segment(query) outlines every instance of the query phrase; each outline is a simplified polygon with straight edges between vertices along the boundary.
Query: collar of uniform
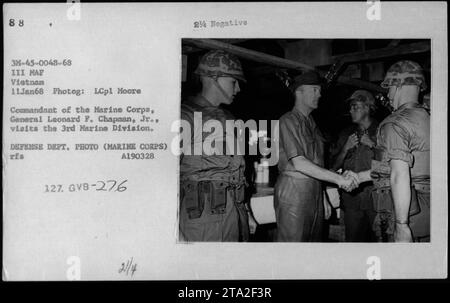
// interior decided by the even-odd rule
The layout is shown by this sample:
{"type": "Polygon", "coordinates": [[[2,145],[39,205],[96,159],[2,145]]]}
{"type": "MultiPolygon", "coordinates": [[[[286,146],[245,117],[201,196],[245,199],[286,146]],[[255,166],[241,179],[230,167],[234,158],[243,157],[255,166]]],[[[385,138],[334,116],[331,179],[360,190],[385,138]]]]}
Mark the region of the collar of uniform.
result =
{"type": "Polygon", "coordinates": [[[419,103],[415,102],[408,102],[406,103],[401,105],[396,111],[398,111],[411,108],[417,108],[422,106],[419,103]]]}
{"type": "Polygon", "coordinates": [[[378,123],[379,124],[377,120],[372,118],[372,121],[370,125],[367,129],[368,132],[369,130],[369,133],[375,133],[378,127],[378,123]]]}

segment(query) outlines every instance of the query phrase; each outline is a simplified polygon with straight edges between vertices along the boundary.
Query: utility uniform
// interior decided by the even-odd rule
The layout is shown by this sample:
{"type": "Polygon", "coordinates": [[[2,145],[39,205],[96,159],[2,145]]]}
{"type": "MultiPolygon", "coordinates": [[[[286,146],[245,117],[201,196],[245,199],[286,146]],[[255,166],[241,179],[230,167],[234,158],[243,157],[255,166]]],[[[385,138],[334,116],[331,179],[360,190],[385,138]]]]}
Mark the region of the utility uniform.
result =
{"type": "MultiPolygon", "coordinates": [[[[226,134],[226,120],[234,120],[233,116],[228,112],[213,104],[202,96],[198,95],[181,106],[181,119],[189,123],[191,130],[190,142],[183,143],[180,167],[180,209],[179,213],[180,239],[186,241],[248,241],[249,235],[248,216],[244,203],[245,181],[244,171],[245,165],[243,156],[238,156],[236,150],[231,151],[226,144],[235,139],[233,134],[226,134]],[[203,125],[209,122],[220,123],[223,132],[217,131],[213,126],[214,132],[203,132],[203,125]],[[219,145],[210,146],[208,139],[219,145]]],[[[229,77],[245,82],[242,66],[237,57],[227,52],[220,50],[215,50],[207,53],[202,57],[194,74],[210,78],[216,90],[220,93],[222,98],[232,102],[231,97],[216,80],[221,77],[229,77]]]]}
{"type": "MultiPolygon", "coordinates": [[[[373,184],[370,182],[362,184],[356,189],[350,192],[341,191],[341,198],[342,200],[341,207],[344,211],[345,236],[346,242],[372,242],[376,241],[376,237],[373,231],[373,224],[376,214],[373,205],[372,194],[373,184]]],[[[348,151],[344,159],[342,168],[344,171],[349,170],[357,173],[363,171],[370,170],[374,153],[372,149],[368,146],[360,143],[348,151]]],[[[341,132],[337,143],[336,150],[340,151],[350,135],[357,133],[360,138],[363,134],[360,131],[357,125],[353,125],[341,132]]],[[[372,141],[376,143],[376,137],[378,122],[374,120],[366,131],[372,141]]]]}
{"type": "MultiPolygon", "coordinates": [[[[380,231],[387,241],[393,241],[395,212],[390,185],[390,170],[389,161],[394,159],[406,162],[410,166],[411,186],[411,197],[409,213],[409,226],[415,241],[429,241],[430,233],[430,116],[428,110],[417,103],[412,102],[403,104],[380,124],[377,135],[377,150],[372,167],[372,177],[375,189],[373,193],[374,205],[378,213],[376,221],[380,231]]],[[[422,68],[414,61],[404,60],[396,63],[390,67],[381,86],[387,88],[394,86],[413,85],[419,86],[423,90],[427,88],[422,68]]]]}

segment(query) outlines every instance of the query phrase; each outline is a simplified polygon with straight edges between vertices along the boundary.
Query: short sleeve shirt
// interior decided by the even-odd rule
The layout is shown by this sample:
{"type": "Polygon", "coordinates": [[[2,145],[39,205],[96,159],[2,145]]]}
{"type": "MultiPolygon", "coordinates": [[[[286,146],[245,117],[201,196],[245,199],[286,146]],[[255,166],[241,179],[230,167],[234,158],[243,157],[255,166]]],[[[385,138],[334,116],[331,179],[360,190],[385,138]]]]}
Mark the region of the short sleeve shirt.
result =
{"type": "Polygon", "coordinates": [[[290,160],[295,157],[302,156],[306,158],[319,166],[323,166],[324,146],[323,148],[324,139],[313,118],[311,115],[307,116],[303,115],[298,109],[294,108],[293,110],[283,115],[279,121],[279,134],[280,138],[279,153],[279,161],[278,166],[280,173],[287,171],[297,172],[297,171],[290,160]]]}
{"type": "MultiPolygon", "coordinates": [[[[350,170],[355,172],[359,172],[367,170],[371,168],[372,159],[374,158],[374,153],[372,149],[368,146],[363,144],[358,144],[358,145],[349,150],[345,156],[342,169],[344,170],[350,170]]],[[[336,156],[341,150],[343,148],[349,137],[351,134],[359,132],[358,128],[359,127],[355,124],[345,129],[340,133],[338,141],[334,150],[333,156],[336,156]]],[[[377,130],[379,123],[374,120],[368,128],[367,133],[370,139],[375,143],[377,139],[376,138],[377,130]]]]}

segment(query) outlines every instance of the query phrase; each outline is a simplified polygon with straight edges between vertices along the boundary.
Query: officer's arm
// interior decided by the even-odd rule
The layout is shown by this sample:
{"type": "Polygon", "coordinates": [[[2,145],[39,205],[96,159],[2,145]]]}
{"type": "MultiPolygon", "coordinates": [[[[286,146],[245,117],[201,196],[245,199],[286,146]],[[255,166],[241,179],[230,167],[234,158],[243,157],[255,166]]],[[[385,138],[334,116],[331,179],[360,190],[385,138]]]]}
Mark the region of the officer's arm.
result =
{"type": "Polygon", "coordinates": [[[394,203],[396,219],[399,222],[407,222],[408,220],[410,204],[411,196],[410,181],[410,177],[409,166],[407,162],[400,160],[393,159],[390,161],[391,173],[390,178],[390,182],[394,203]]]}
{"type": "Polygon", "coordinates": [[[294,165],[295,169],[306,175],[319,180],[328,182],[336,184],[341,187],[345,182],[344,177],[338,174],[323,168],[317,165],[303,156],[298,156],[291,159],[293,165],[294,165]]]}

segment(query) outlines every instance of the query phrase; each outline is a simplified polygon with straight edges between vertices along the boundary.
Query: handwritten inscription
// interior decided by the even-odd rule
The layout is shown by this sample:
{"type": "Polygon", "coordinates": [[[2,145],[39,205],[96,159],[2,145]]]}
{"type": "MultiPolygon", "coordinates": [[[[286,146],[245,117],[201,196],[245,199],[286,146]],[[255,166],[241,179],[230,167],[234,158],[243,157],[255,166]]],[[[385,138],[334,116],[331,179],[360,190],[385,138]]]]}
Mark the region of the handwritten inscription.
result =
{"type": "Polygon", "coordinates": [[[68,191],[69,192],[80,192],[93,190],[97,191],[114,192],[123,192],[127,190],[127,188],[125,184],[128,180],[119,181],[115,180],[106,180],[102,181],[97,181],[91,184],[87,182],[77,183],[73,183],[68,185],[56,184],[46,184],[44,187],[44,193],[60,193],[68,191]]]}

